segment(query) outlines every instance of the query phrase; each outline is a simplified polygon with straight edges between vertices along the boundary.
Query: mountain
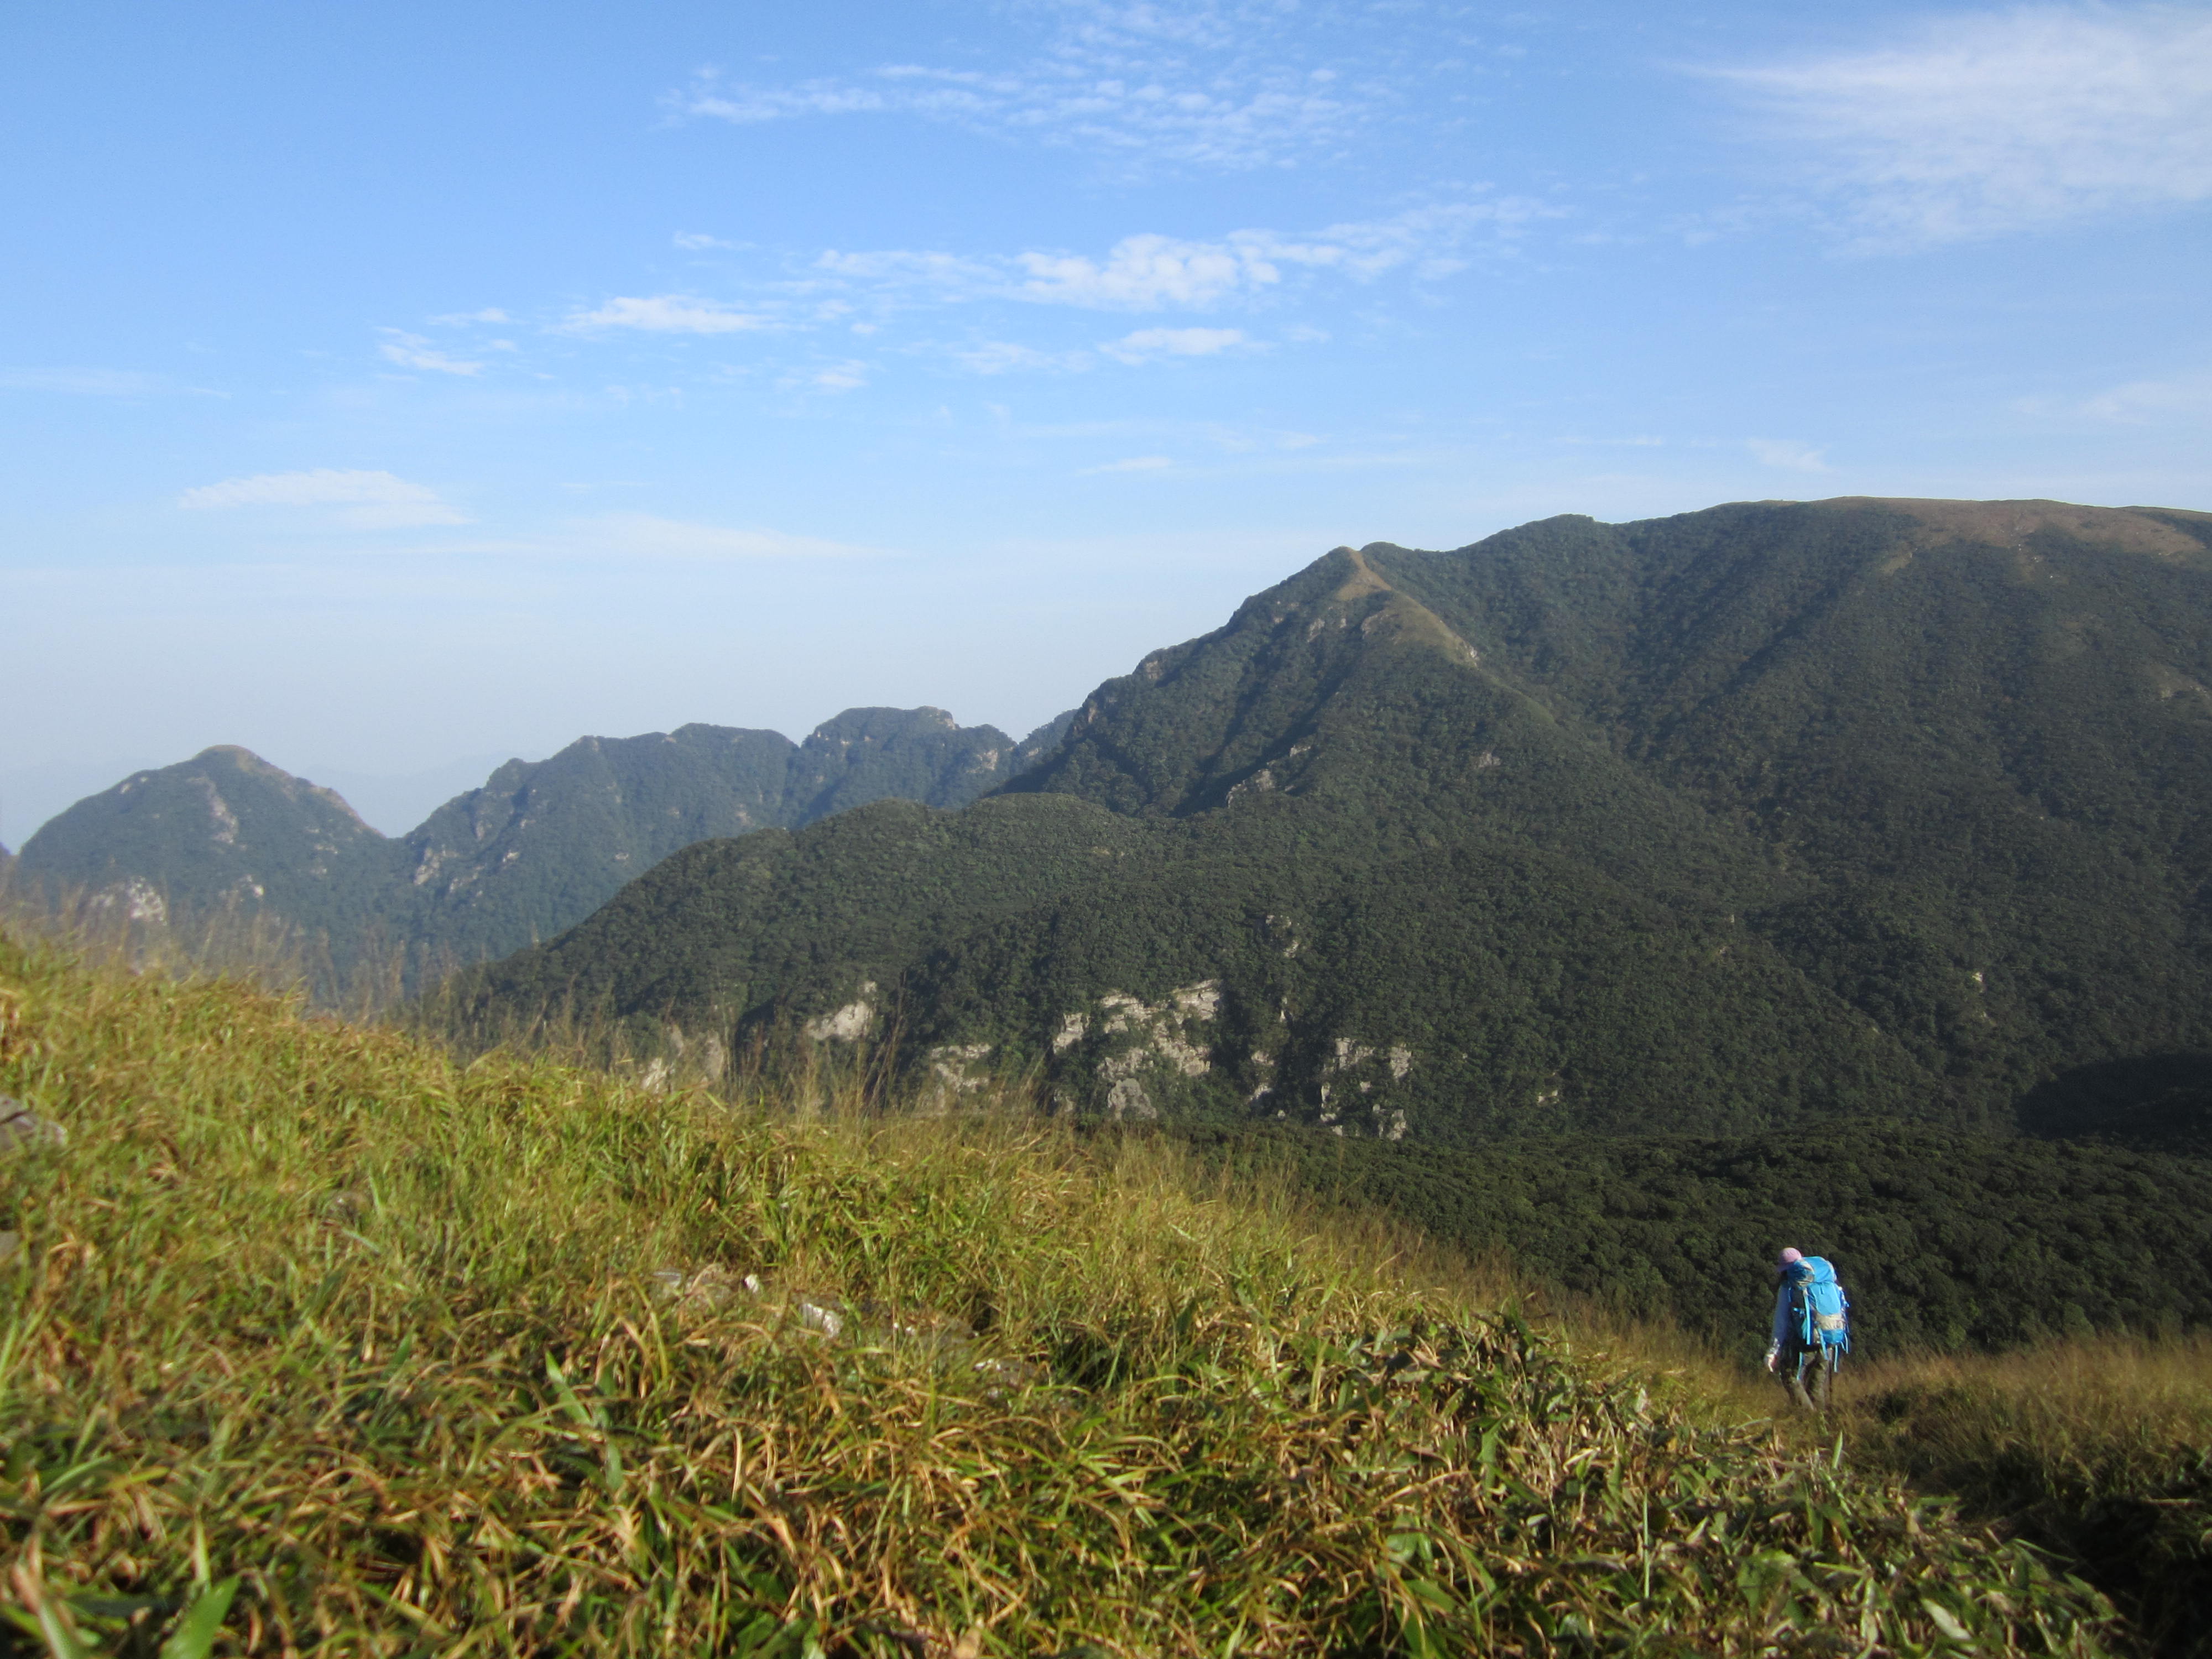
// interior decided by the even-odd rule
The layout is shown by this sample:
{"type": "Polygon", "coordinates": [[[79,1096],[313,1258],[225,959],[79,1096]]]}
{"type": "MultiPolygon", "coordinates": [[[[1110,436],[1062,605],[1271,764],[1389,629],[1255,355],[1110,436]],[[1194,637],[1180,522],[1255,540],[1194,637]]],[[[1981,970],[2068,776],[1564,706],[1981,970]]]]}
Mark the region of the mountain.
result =
{"type": "Polygon", "coordinates": [[[835,716],[795,745],[779,733],[696,725],[627,739],[583,738],[544,763],[508,762],[480,788],[447,803],[405,838],[409,884],[423,895],[435,925],[421,932],[456,963],[502,955],[521,944],[557,933],[588,915],[628,880],[692,842],[768,828],[798,828],[857,805],[893,797],[946,808],[963,805],[1012,777],[1055,739],[1066,715],[1018,744],[992,726],[963,727],[941,709],[856,708],[835,716]]]}
{"type": "Polygon", "coordinates": [[[219,917],[337,941],[360,939],[379,922],[381,896],[402,875],[401,851],[357,817],[342,798],[268,763],[241,747],[219,744],[179,765],[137,774],[49,821],[24,844],[15,874],[19,886],[55,904],[72,900],[82,915],[195,934],[194,923],[219,917]]]}
{"type": "Polygon", "coordinates": [[[1852,499],[1740,504],[1626,526],[1561,516],[1449,552],[1341,548],[1244,605],[1215,633],[1154,654],[1085,701],[1059,749],[993,796],[956,813],[884,801],[803,830],[689,847],[565,936],[457,981],[445,1018],[504,1030],[554,1006],[613,1016],[634,1048],[714,1054],[775,1033],[823,1042],[895,1030],[903,1057],[955,1095],[990,1068],[1034,1069],[1067,1105],[1141,1117],[1164,1109],[1287,1118],[1346,1132],[1478,1143],[1504,1133],[1752,1133],[1833,1112],[2008,1127],[2015,1100],[2127,1060],[2190,1067],[2212,1049],[2212,515],[2166,510],[1852,499]]]}
{"type": "Polygon", "coordinates": [[[386,838],[361,821],[342,799],[233,746],[217,746],[178,765],[138,774],[50,821],[23,848],[17,875],[52,899],[199,939],[218,921],[212,948],[225,949],[239,925],[276,933],[305,955],[318,988],[331,994],[375,975],[404,981],[511,951],[576,922],[633,877],[690,842],[769,826],[793,827],[890,793],[954,807],[1006,781],[1055,740],[1066,717],[1018,744],[991,726],[962,727],[942,710],[848,709],[795,744],[777,732],[696,725],[620,740],[586,737],[542,763],[510,762],[404,837],[386,838]]]}

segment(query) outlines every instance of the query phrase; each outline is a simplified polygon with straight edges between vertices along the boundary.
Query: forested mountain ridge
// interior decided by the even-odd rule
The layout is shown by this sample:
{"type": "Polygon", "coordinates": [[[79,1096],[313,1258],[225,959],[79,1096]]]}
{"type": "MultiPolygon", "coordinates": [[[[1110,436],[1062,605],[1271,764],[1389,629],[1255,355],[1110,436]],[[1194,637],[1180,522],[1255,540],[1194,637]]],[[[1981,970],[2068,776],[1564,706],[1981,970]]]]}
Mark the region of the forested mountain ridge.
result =
{"type": "Polygon", "coordinates": [[[1714,1335],[1751,1363],[1766,1343],[1773,1286],[1759,1269],[1783,1243],[1834,1257],[1851,1289],[1855,1346],[1860,1355],[2015,1346],[2094,1331],[2174,1332],[2212,1326],[2212,1160],[2015,1136],[1994,1137],[1888,1122],[1838,1120],[1810,1134],[1793,1131],[1719,1139],[1666,1135],[1507,1139],[1468,1151],[1328,1137],[1304,1131],[1186,1126],[1180,1131],[1213,1160],[1277,1173],[1355,1211],[1389,1210],[1478,1259],[1502,1250],[1526,1278],[1714,1335]]]}
{"type": "Polygon", "coordinates": [[[375,924],[380,890],[404,878],[403,849],[363,822],[337,793],[298,778],[236,745],[215,745],[180,764],[134,775],[53,818],[25,843],[14,873],[20,891],[58,903],[72,900],[90,913],[160,927],[191,913],[261,918],[342,939],[358,938],[375,924]]]}
{"type": "Polygon", "coordinates": [[[222,915],[273,927],[296,937],[326,992],[365,972],[399,972],[407,982],[518,948],[578,921],[635,875],[690,842],[770,826],[799,826],[852,805],[895,794],[954,807],[1006,781],[1058,736],[1059,721],[1019,744],[991,726],[962,727],[942,710],[855,708],[832,718],[796,745],[778,732],[697,725],[627,738],[583,738],[542,763],[510,762],[404,836],[386,838],[361,821],[343,799],[233,746],[217,746],[178,765],[139,774],[62,813],[27,842],[17,872],[31,890],[148,923],[222,915]]]}
{"type": "Polygon", "coordinates": [[[615,1012],[641,1043],[672,1030],[735,1042],[780,1027],[835,1036],[890,1018],[952,1092],[988,1066],[1038,1066],[1070,1103],[1142,1113],[1175,1105],[1449,1139],[1591,1129],[1746,1133],[1816,1113],[1911,1115],[1971,1126],[2008,1123],[2014,1100],[2083,1068],[2212,1051],[2204,917],[2212,780],[2212,516],[2160,510],[1848,500],[1738,505],[1632,525],[1552,519],[1451,553],[1342,548],[1250,601],[1214,634],[1157,653],[1085,701],[1061,747],[1003,793],[952,817],[882,805],[798,835],[691,848],[568,935],[458,986],[455,1018],[507,1023],[553,1003],[615,1012]]]}
{"type": "Polygon", "coordinates": [[[2002,1100],[2069,1067],[2209,1047],[2203,1018],[2212,887],[2212,514],[2049,504],[1842,501],[1794,509],[1755,505],[1621,528],[1605,538],[1559,521],[1511,533],[1539,544],[1471,559],[1377,551],[1378,565],[1446,616],[1488,635],[1502,667],[1676,794],[1747,829],[1791,878],[1784,897],[1750,919],[1802,971],[1843,996],[1968,1091],[2002,1100]]]}

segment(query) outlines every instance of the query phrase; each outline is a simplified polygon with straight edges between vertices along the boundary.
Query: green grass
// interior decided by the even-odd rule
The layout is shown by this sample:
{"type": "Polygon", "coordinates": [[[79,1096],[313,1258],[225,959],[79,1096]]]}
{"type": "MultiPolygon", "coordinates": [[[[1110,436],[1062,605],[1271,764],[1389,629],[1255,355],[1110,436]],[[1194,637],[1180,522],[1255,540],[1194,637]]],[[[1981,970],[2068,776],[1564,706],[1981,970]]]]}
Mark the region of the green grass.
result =
{"type": "Polygon", "coordinates": [[[1377,1224],[1320,1217],[1277,1191],[1216,1184],[1164,1139],[1091,1145],[1005,1102],[956,1120],[861,1110],[857,1087],[823,1079],[817,1113],[637,1086],[544,1058],[454,1059],[403,1036],[318,1019],[243,986],[85,967],[50,946],[0,943],[0,1087],[68,1127],[68,1146],[0,1164],[0,1219],[24,1244],[0,1276],[1,1606],[32,1651],[405,1654],[1115,1655],[2069,1653],[2124,1652],[2125,1636],[2098,1595],[1891,1479],[1873,1477],[1522,1322],[1494,1285],[1377,1224]]]}

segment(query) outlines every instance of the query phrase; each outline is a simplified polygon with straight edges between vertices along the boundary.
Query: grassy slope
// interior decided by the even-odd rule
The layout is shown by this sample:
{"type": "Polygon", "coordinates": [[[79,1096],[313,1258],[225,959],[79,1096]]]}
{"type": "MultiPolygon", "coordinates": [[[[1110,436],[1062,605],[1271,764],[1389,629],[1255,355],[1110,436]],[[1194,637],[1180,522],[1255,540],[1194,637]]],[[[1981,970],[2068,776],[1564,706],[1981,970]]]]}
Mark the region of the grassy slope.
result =
{"type": "Polygon", "coordinates": [[[465,1069],[401,1037],[311,1020],[244,988],[83,970],[52,954],[0,944],[0,1085],[69,1127],[69,1146],[0,1164],[0,1202],[26,1248],[0,1278],[5,1607],[52,1651],[155,1632],[198,1582],[242,1579],[219,1651],[1048,1653],[1761,1652],[2106,1652],[2118,1638],[2093,1597],[1929,1504],[1751,1427],[1715,1426],[1481,1304],[1479,1290],[1370,1231],[1331,1228],[1251,1192],[1208,1194],[1159,1142],[1102,1158],[1015,1115],[964,1125],[858,1115],[786,1122],[498,1055],[465,1069]],[[683,1297],[655,1294],[659,1270],[690,1274],[683,1297]]]}
{"type": "Polygon", "coordinates": [[[1844,1425],[1857,1458],[1958,1496],[1968,1516],[2003,1519],[2011,1528],[2074,1561],[2126,1607],[2159,1653],[2200,1659],[2212,1650],[2212,1346],[2204,1337],[2166,1344],[2112,1338],[2002,1356],[1918,1356],[1876,1364],[1855,1377],[1844,1425]]]}

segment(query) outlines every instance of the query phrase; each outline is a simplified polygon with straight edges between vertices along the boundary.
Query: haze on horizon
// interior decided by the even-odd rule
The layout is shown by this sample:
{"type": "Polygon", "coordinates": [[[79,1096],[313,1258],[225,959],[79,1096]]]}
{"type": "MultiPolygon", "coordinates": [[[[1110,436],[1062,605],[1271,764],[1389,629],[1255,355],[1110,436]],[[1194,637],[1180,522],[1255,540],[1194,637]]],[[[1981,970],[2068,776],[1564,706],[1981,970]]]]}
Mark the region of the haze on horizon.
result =
{"type": "Polygon", "coordinates": [[[426,810],[510,755],[698,720],[803,732],[845,706],[934,704],[1018,735],[1339,542],[1449,547],[1555,512],[1633,519],[1749,497],[2025,495],[2212,508],[2212,307],[2204,303],[2212,166],[2212,8],[1869,4],[1845,15],[1721,3],[1499,7],[1409,0],[943,0],[806,8],[219,4],[153,13],[97,0],[0,25],[12,207],[0,341],[7,611],[0,843],[134,769],[234,742],[320,781],[410,775],[426,810]]]}

